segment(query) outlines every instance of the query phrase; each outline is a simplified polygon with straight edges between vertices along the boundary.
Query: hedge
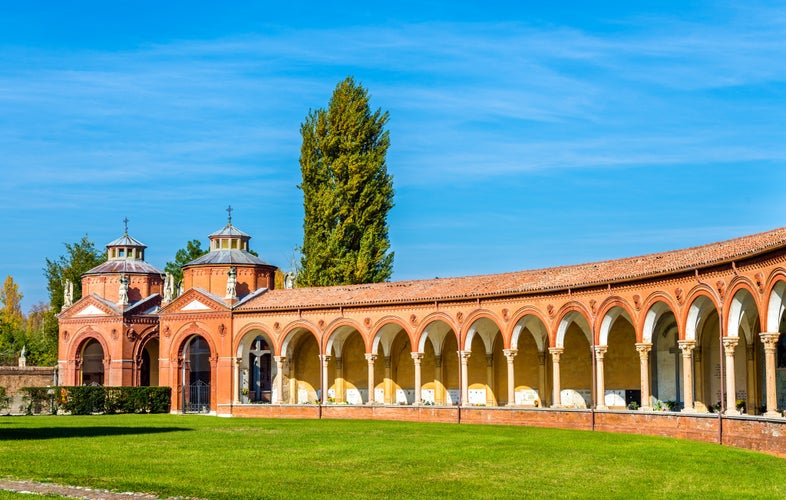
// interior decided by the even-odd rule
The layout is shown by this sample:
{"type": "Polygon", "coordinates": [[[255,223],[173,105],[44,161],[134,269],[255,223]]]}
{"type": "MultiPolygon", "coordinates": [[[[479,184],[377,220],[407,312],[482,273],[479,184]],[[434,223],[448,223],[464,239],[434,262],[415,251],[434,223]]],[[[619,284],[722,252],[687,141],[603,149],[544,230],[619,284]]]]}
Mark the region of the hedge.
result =
{"type": "Polygon", "coordinates": [[[24,387],[19,390],[25,394],[24,399],[27,403],[26,413],[30,414],[43,412],[45,408],[51,413],[63,412],[78,415],[126,413],[169,413],[171,404],[171,387],[115,387],[93,386],[60,386],[47,388],[37,387],[24,387]]]}
{"type": "Polygon", "coordinates": [[[10,407],[11,396],[7,396],[6,388],[2,386],[0,386],[0,410],[4,410],[10,407]]]}

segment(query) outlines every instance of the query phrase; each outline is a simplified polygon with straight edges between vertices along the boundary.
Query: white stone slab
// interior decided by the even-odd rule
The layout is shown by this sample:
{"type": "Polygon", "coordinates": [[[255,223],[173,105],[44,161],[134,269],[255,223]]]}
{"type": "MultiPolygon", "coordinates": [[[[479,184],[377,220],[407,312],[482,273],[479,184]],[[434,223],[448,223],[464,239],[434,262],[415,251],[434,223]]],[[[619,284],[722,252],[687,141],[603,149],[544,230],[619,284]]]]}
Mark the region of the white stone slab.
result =
{"type": "Polygon", "coordinates": [[[515,404],[518,405],[531,406],[535,406],[539,399],[539,395],[538,390],[530,389],[520,389],[515,391],[515,404]]]}
{"type": "Polygon", "coordinates": [[[435,391],[432,389],[425,389],[421,391],[421,398],[423,403],[435,404],[435,391]]]}
{"type": "Polygon", "coordinates": [[[106,316],[106,313],[94,305],[90,304],[75,314],[75,316],[79,316],[96,315],[106,316]]]}
{"type": "Polygon", "coordinates": [[[400,389],[396,389],[396,404],[410,404],[414,403],[414,389],[406,389],[408,390],[400,389]]]}
{"type": "Polygon", "coordinates": [[[355,405],[361,405],[365,400],[365,393],[368,391],[351,388],[346,390],[346,400],[348,404],[355,405]]]}
{"type": "Polygon", "coordinates": [[[625,390],[610,390],[606,389],[605,392],[604,402],[606,407],[626,407],[625,390]]]}
{"type": "Polygon", "coordinates": [[[481,389],[468,389],[468,403],[471,405],[486,405],[486,389],[485,388],[481,389]]]}
{"type": "Polygon", "coordinates": [[[384,388],[375,388],[374,391],[374,401],[381,404],[384,403],[384,388]]]}
{"type": "Polygon", "coordinates": [[[446,396],[446,401],[444,402],[448,405],[457,405],[459,401],[460,397],[460,389],[448,389],[446,396]]]}
{"type": "Polygon", "coordinates": [[[589,403],[590,398],[589,391],[585,390],[563,389],[560,394],[561,405],[566,407],[579,408],[587,408],[589,403]]]}
{"type": "Polygon", "coordinates": [[[305,389],[298,389],[298,399],[297,403],[305,403],[309,402],[309,391],[305,389]]]}

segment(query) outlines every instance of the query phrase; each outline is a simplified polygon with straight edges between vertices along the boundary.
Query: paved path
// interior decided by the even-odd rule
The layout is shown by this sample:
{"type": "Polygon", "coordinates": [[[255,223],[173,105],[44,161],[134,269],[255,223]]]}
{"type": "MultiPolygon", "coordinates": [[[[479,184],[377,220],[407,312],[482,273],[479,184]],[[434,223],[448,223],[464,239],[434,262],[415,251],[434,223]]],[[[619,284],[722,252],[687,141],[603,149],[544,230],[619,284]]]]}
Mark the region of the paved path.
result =
{"type": "Polygon", "coordinates": [[[38,495],[57,495],[66,498],[74,498],[92,500],[120,500],[143,499],[158,499],[159,497],[150,494],[129,492],[115,492],[104,490],[37,482],[0,479],[0,490],[3,490],[38,495]]]}

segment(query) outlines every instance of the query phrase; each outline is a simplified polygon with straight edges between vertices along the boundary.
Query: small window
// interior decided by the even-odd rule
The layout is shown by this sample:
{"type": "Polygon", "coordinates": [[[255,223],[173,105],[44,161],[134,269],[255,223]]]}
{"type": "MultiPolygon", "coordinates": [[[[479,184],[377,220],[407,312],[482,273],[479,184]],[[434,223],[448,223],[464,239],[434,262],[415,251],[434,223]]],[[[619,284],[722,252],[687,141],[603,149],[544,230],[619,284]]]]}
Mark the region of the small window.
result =
{"type": "Polygon", "coordinates": [[[118,252],[118,256],[120,257],[124,257],[124,249],[119,249],[118,252]]]}
{"type": "Polygon", "coordinates": [[[235,239],[231,240],[231,248],[233,249],[237,249],[238,247],[237,242],[238,244],[238,240],[233,240],[235,239]]]}

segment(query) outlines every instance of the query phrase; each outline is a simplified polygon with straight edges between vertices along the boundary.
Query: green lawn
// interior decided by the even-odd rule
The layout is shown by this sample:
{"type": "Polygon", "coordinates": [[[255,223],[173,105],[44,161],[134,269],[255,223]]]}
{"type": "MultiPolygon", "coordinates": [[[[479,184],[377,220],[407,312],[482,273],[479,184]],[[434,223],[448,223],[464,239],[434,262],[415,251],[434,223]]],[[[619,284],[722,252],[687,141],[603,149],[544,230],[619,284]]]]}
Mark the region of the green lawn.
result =
{"type": "Polygon", "coordinates": [[[640,436],[517,427],[358,421],[233,419],[199,416],[157,415],[126,415],[79,417],[0,417],[0,477],[35,480],[125,491],[149,492],[164,496],[195,496],[208,498],[313,497],[519,497],[523,496],[632,497],[681,496],[786,498],[786,460],[744,450],[680,440],[640,436]]]}

